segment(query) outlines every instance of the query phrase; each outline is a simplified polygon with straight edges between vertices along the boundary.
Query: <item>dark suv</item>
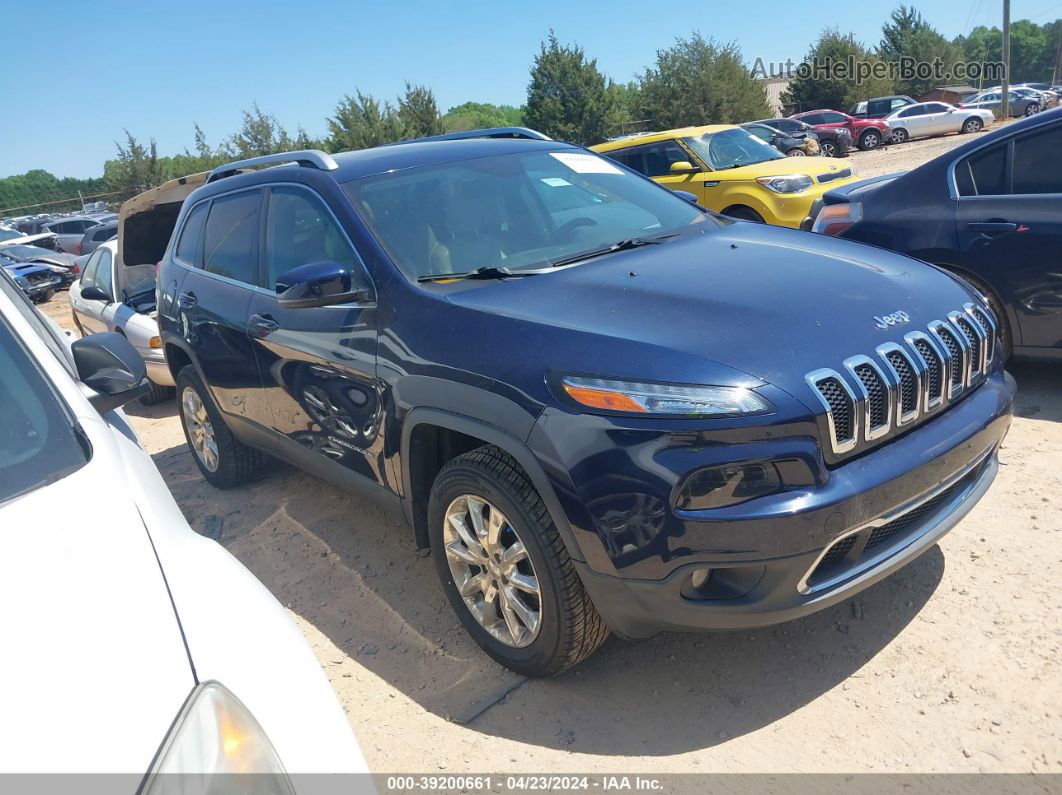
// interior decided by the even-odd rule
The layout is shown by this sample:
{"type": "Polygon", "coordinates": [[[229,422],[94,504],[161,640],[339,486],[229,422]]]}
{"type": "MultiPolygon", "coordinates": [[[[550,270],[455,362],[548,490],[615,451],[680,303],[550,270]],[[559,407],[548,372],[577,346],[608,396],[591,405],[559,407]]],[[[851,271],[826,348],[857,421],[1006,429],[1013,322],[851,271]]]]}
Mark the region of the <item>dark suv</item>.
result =
{"type": "Polygon", "coordinates": [[[589,656],[610,631],[634,639],[662,630],[754,627],[795,618],[839,602],[888,575],[928,549],[982,497],[997,471],[997,449],[1009,425],[1014,382],[1003,373],[992,314],[975,291],[946,273],[894,253],[822,236],[723,218],[586,149],[546,140],[466,139],[401,144],[336,155],[308,150],[223,166],[185,200],[158,274],[159,323],[185,432],[204,478],[222,488],[252,479],[267,452],[404,514],[417,547],[430,547],[445,592],[468,632],[494,658],[523,674],[548,676],[589,656]],[[285,159],[286,166],[244,171],[285,159]]]}

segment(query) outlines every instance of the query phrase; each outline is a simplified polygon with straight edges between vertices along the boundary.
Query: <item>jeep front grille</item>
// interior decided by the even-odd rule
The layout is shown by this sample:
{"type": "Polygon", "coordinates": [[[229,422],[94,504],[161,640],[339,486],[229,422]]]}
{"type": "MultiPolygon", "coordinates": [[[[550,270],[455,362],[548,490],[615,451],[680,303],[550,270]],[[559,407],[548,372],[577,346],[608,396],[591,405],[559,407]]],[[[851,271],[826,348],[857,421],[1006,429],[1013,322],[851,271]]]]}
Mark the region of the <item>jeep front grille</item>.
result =
{"type": "Polygon", "coordinates": [[[980,306],[966,304],[961,312],[950,312],[945,320],[932,321],[925,331],[914,331],[905,335],[902,341],[884,343],[876,348],[873,355],[857,355],[845,359],[840,370],[825,368],[808,373],[806,380],[825,412],[820,417],[820,430],[828,463],[834,463],[909,429],[980,383],[988,372],[995,340],[996,324],[992,315],[980,306]]]}

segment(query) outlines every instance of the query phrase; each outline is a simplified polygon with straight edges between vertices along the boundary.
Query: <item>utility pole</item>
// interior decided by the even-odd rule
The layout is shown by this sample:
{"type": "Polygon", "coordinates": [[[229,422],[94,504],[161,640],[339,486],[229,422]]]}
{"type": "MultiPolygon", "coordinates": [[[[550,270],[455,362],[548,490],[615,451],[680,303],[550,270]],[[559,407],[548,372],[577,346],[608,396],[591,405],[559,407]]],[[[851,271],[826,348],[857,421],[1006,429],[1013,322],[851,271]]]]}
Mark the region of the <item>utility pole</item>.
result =
{"type": "Polygon", "coordinates": [[[1002,52],[1003,67],[1004,71],[1001,83],[1001,109],[1004,120],[1008,119],[1011,111],[1009,98],[1010,80],[1010,0],[1003,0],[1002,52]]]}
{"type": "Polygon", "coordinates": [[[1062,77],[1062,19],[1055,21],[1056,39],[1056,53],[1052,78],[1052,85],[1058,85],[1062,77]]]}

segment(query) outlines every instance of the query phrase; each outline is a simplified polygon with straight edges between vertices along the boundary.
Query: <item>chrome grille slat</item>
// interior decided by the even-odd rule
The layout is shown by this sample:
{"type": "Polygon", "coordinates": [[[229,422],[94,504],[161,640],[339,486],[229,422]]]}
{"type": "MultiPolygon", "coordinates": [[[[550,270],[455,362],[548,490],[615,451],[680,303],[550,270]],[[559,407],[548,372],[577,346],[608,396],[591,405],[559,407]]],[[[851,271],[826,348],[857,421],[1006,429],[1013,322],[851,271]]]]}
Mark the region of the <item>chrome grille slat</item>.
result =
{"type": "Polygon", "coordinates": [[[840,371],[824,368],[806,374],[805,379],[824,411],[818,418],[820,434],[834,456],[831,461],[869,445],[941,408],[987,376],[995,345],[997,325],[994,316],[980,304],[966,303],[961,312],[949,312],[946,319],[930,322],[925,331],[912,331],[904,335],[903,342],[886,342],[876,347],[873,357],[861,354],[846,358],[840,371]]]}

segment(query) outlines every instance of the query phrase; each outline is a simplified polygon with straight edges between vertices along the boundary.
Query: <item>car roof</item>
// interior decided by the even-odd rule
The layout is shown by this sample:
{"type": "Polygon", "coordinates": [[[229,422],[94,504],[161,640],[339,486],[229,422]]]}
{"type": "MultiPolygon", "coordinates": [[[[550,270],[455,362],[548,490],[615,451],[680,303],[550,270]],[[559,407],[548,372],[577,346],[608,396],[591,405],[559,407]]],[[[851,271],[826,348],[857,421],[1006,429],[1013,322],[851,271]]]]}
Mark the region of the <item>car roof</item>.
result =
{"type": "Polygon", "coordinates": [[[594,145],[591,149],[598,152],[605,152],[664,141],[687,137],[693,137],[731,129],[739,129],[739,125],[725,124],[715,124],[672,129],[614,141],[609,141],[594,145]]]}

